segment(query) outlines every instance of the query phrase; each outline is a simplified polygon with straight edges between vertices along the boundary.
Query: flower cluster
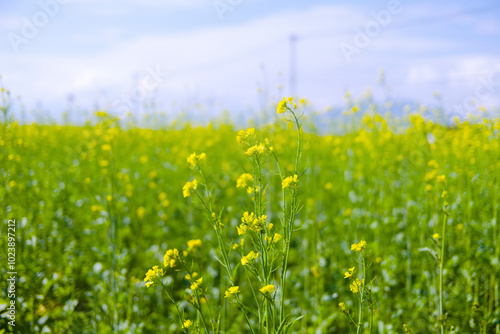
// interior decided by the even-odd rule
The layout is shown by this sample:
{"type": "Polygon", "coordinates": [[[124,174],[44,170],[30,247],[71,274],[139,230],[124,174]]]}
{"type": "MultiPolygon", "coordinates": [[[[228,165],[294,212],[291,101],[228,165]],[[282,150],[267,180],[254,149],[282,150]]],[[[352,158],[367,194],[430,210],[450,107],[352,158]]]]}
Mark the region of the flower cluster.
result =
{"type": "Polygon", "coordinates": [[[273,285],[267,285],[258,290],[262,293],[266,295],[267,294],[272,294],[275,290],[275,286],[273,285]]]}
{"type": "Polygon", "coordinates": [[[189,180],[183,187],[183,196],[186,197],[190,197],[193,192],[193,191],[197,189],[198,185],[198,182],[195,178],[194,180],[189,182],[189,180]]]}
{"type": "Polygon", "coordinates": [[[192,325],[193,324],[191,320],[187,319],[189,320],[185,320],[183,323],[182,328],[185,329],[189,329],[192,325]]]}
{"type": "Polygon", "coordinates": [[[187,158],[187,162],[190,164],[190,168],[193,169],[198,165],[206,161],[206,154],[204,153],[199,154],[201,155],[196,155],[196,152],[194,152],[187,158]]]}
{"type": "Polygon", "coordinates": [[[244,143],[242,142],[247,142],[251,137],[252,139],[255,135],[255,129],[253,128],[247,128],[247,130],[240,130],[237,135],[236,138],[237,142],[240,144],[244,143]]]}
{"type": "Polygon", "coordinates": [[[350,289],[354,294],[358,293],[360,288],[361,288],[363,281],[364,283],[364,279],[362,280],[360,280],[357,278],[350,283],[350,289]]]}
{"type": "Polygon", "coordinates": [[[148,270],[144,279],[144,280],[146,287],[148,287],[153,284],[154,284],[154,279],[162,277],[164,275],[164,271],[157,266],[153,266],[153,268],[148,270]]]}
{"type": "Polygon", "coordinates": [[[267,237],[266,235],[265,240],[269,243],[276,243],[280,241],[283,237],[279,233],[275,233],[272,237],[267,237]]]}
{"type": "Polygon", "coordinates": [[[298,176],[296,175],[292,176],[290,176],[283,179],[282,184],[282,188],[284,189],[290,187],[295,187],[298,182],[298,176]]]}
{"type": "Polygon", "coordinates": [[[346,271],[344,275],[344,279],[349,278],[351,278],[352,277],[355,270],[355,267],[351,267],[353,268],[349,268],[348,271],[346,271]]]}
{"type": "Polygon", "coordinates": [[[260,156],[266,152],[266,147],[264,144],[260,143],[258,144],[256,144],[250,147],[246,150],[245,154],[249,156],[260,156]]]}
{"type": "Polygon", "coordinates": [[[243,173],[237,180],[237,188],[247,188],[248,193],[250,194],[254,191],[253,184],[254,179],[252,175],[247,173],[243,173]]]}
{"type": "Polygon", "coordinates": [[[243,235],[248,230],[255,231],[253,232],[258,232],[262,231],[266,224],[267,215],[261,215],[260,217],[256,217],[254,213],[250,213],[246,212],[242,215],[244,216],[241,218],[242,224],[236,227],[239,235],[243,235]]]}
{"type": "Polygon", "coordinates": [[[195,239],[187,242],[188,250],[189,251],[195,251],[197,249],[202,247],[202,241],[199,239],[195,239]]]}
{"type": "Polygon", "coordinates": [[[203,283],[203,279],[202,277],[197,280],[193,282],[192,283],[190,287],[190,289],[194,291],[194,290],[198,290],[201,289],[202,281],[203,283]]]}
{"type": "Polygon", "coordinates": [[[241,262],[242,265],[246,265],[251,262],[257,259],[259,255],[259,253],[258,252],[250,251],[247,255],[242,257],[241,262]]]}
{"type": "Polygon", "coordinates": [[[169,249],[171,250],[167,250],[164,256],[164,266],[167,267],[175,267],[176,263],[176,261],[180,260],[180,258],[179,251],[176,249],[169,249]]]}
{"type": "Polygon", "coordinates": [[[367,245],[366,241],[361,240],[358,244],[355,244],[355,243],[351,245],[351,250],[358,252],[362,252],[366,247],[367,245]]]}
{"type": "Polygon", "coordinates": [[[225,298],[228,298],[239,293],[240,293],[239,286],[234,286],[225,291],[225,298]]]}
{"type": "Polygon", "coordinates": [[[288,100],[286,97],[282,97],[284,98],[278,103],[277,109],[277,113],[280,114],[284,113],[290,108],[289,105],[296,109],[297,107],[296,103],[293,102],[293,97],[288,97],[288,100]]]}

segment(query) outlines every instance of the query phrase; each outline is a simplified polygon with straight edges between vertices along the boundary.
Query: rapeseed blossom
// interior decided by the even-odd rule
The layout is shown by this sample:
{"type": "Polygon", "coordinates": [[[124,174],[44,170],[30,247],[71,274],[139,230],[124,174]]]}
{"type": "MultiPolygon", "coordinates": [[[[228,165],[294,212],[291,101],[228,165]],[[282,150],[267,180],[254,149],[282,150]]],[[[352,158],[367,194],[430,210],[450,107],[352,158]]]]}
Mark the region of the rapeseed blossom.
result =
{"type": "Polygon", "coordinates": [[[236,138],[236,139],[239,144],[243,143],[243,141],[246,141],[255,135],[255,129],[253,128],[247,128],[247,130],[240,130],[237,135],[236,138]]]}
{"type": "Polygon", "coordinates": [[[196,152],[194,152],[187,158],[187,162],[190,164],[190,168],[193,169],[198,165],[206,161],[206,154],[204,153],[199,154],[201,155],[196,155],[196,152]]]}
{"type": "Polygon", "coordinates": [[[198,182],[195,178],[193,181],[189,182],[189,181],[184,185],[183,190],[183,196],[185,197],[189,197],[192,193],[193,191],[197,189],[198,183],[198,182]]]}
{"type": "Polygon", "coordinates": [[[364,249],[367,245],[366,241],[361,240],[358,244],[352,244],[351,246],[351,250],[359,252],[363,251],[364,249]]]}
{"type": "Polygon", "coordinates": [[[202,276],[201,278],[197,280],[191,284],[190,289],[194,291],[195,290],[200,289],[200,287],[203,281],[203,280],[202,276]]]}
{"type": "Polygon", "coordinates": [[[180,259],[179,252],[177,249],[169,249],[171,250],[167,250],[164,256],[164,266],[167,267],[175,267],[176,261],[180,259]]]}
{"type": "Polygon", "coordinates": [[[266,149],[265,145],[261,143],[259,143],[259,144],[249,147],[245,153],[245,154],[249,156],[256,155],[254,156],[262,155],[264,152],[265,154],[266,149]]]}
{"type": "Polygon", "coordinates": [[[277,109],[277,113],[280,114],[287,112],[289,102],[290,104],[293,103],[293,104],[294,109],[295,108],[297,107],[295,103],[294,104],[293,101],[293,97],[288,97],[288,99],[284,97],[278,104],[277,109]]]}
{"type": "Polygon", "coordinates": [[[284,189],[295,185],[298,181],[298,176],[296,175],[292,176],[294,177],[290,176],[286,178],[282,180],[282,188],[284,189]]]}
{"type": "Polygon", "coordinates": [[[185,320],[183,323],[182,328],[185,329],[189,329],[192,325],[193,324],[191,320],[187,319],[189,320],[185,320]]]}
{"type": "Polygon", "coordinates": [[[148,270],[144,279],[144,280],[146,287],[148,287],[154,283],[153,279],[161,277],[164,275],[164,271],[157,266],[153,266],[153,268],[148,270]]]}
{"type": "Polygon", "coordinates": [[[338,305],[341,311],[341,312],[345,312],[346,310],[345,304],[344,302],[340,302],[338,305]]]}
{"type": "Polygon", "coordinates": [[[359,292],[359,289],[362,285],[362,281],[360,281],[357,277],[355,280],[354,279],[350,285],[350,290],[355,294],[359,292]]]}
{"type": "Polygon", "coordinates": [[[256,260],[258,258],[259,254],[258,252],[250,251],[247,255],[242,257],[241,262],[242,265],[246,265],[252,261],[256,260]]]}
{"type": "Polygon", "coordinates": [[[237,180],[237,188],[245,188],[250,187],[253,182],[254,179],[252,175],[247,173],[243,173],[237,180]]]}
{"type": "Polygon", "coordinates": [[[345,272],[344,279],[349,278],[351,278],[352,277],[355,270],[355,267],[351,267],[353,268],[349,268],[348,271],[345,272]]]}
{"type": "Polygon", "coordinates": [[[275,286],[273,285],[267,285],[258,290],[264,294],[270,294],[274,292],[275,290],[275,286]]]}
{"type": "Polygon", "coordinates": [[[239,286],[234,286],[225,291],[225,298],[227,298],[237,294],[240,293],[239,286]]]}

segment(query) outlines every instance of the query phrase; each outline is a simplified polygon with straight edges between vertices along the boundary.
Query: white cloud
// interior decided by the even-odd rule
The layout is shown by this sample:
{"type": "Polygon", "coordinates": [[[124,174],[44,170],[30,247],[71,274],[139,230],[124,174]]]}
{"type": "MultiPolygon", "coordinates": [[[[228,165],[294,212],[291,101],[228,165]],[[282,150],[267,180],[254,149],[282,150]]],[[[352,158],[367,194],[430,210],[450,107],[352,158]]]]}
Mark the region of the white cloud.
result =
{"type": "MultiPolygon", "coordinates": [[[[289,62],[288,36],[292,33],[298,34],[298,87],[301,94],[317,103],[319,107],[342,102],[343,92],[346,86],[353,88],[354,93],[359,93],[368,85],[374,84],[379,68],[387,68],[389,83],[395,87],[393,96],[420,99],[423,95],[431,97],[432,91],[452,82],[456,73],[475,72],[483,65],[495,59],[479,54],[475,57],[435,55],[457,47],[453,42],[432,36],[416,35],[409,37],[402,32],[391,30],[383,32],[348,65],[339,50],[339,43],[354,37],[354,27],[364,24],[366,17],[362,11],[354,7],[335,5],[325,5],[302,11],[283,12],[234,26],[222,25],[197,31],[154,34],[141,34],[130,40],[118,40],[117,29],[109,29],[97,36],[86,35],[80,30],[80,38],[94,38],[97,44],[112,40],[111,46],[94,53],[78,54],[64,54],[54,51],[13,54],[0,53],[4,81],[15,94],[20,94],[32,107],[37,99],[55,105],[64,105],[67,94],[75,94],[81,105],[91,108],[103,89],[105,93],[101,103],[110,102],[121,95],[130,93],[134,86],[134,76],[143,77],[148,66],[158,66],[162,70],[171,72],[158,88],[157,99],[164,105],[169,101],[208,96],[241,106],[257,105],[257,85],[267,90],[272,97],[278,98],[287,93],[289,62]],[[284,92],[277,89],[278,84],[284,84],[284,92]],[[261,63],[265,65],[265,71],[259,67],[261,63]]],[[[473,83],[454,90],[444,88],[450,99],[459,99],[459,95],[473,88],[473,83]]]]}

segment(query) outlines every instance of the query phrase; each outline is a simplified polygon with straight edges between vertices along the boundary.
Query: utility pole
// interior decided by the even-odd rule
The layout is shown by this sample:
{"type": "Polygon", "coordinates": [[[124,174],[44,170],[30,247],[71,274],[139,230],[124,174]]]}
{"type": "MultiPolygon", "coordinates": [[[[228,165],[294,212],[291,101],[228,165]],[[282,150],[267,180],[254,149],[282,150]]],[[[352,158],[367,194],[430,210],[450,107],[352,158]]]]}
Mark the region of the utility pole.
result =
{"type": "Polygon", "coordinates": [[[289,77],[289,96],[296,98],[297,90],[297,44],[298,36],[294,34],[291,34],[289,40],[289,46],[290,50],[289,61],[290,68],[289,77]]]}

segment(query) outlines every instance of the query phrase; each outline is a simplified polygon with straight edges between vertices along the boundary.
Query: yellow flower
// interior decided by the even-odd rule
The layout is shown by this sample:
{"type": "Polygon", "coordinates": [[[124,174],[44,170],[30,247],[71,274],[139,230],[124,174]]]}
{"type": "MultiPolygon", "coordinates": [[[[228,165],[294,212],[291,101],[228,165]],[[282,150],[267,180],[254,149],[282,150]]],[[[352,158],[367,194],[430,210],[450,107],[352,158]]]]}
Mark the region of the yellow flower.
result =
{"type": "Polygon", "coordinates": [[[197,272],[193,272],[192,275],[188,274],[185,275],[185,279],[191,281],[195,279],[198,275],[198,273],[197,272]]]}
{"type": "Polygon", "coordinates": [[[245,154],[249,156],[256,155],[260,155],[264,153],[266,149],[266,148],[261,142],[260,144],[252,146],[246,150],[245,154]]]}
{"type": "Polygon", "coordinates": [[[105,144],[101,146],[101,149],[104,151],[111,151],[112,148],[111,145],[107,144],[105,144]]]}
{"type": "Polygon", "coordinates": [[[244,188],[249,187],[252,182],[253,184],[253,180],[254,180],[252,175],[247,173],[243,173],[237,180],[237,188],[244,188]]]}
{"type": "Polygon", "coordinates": [[[267,218],[267,216],[265,215],[261,215],[258,219],[254,219],[251,224],[250,228],[252,231],[256,231],[258,232],[262,230],[266,223],[265,222],[267,218]]]}
{"type": "Polygon", "coordinates": [[[187,162],[190,164],[190,168],[192,169],[197,165],[206,161],[206,154],[204,153],[199,154],[201,155],[196,155],[196,152],[194,152],[187,158],[187,162]]]}
{"type": "Polygon", "coordinates": [[[427,166],[435,169],[438,169],[439,165],[438,164],[435,160],[430,160],[427,164],[427,166]]]}
{"type": "Polygon", "coordinates": [[[239,287],[240,286],[233,286],[235,287],[230,287],[229,289],[225,291],[225,298],[227,298],[233,295],[235,295],[239,293],[240,292],[239,287]]]}
{"type": "Polygon", "coordinates": [[[437,240],[439,240],[440,239],[440,235],[438,233],[434,233],[432,237],[437,240]]]}
{"type": "Polygon", "coordinates": [[[251,225],[256,218],[254,213],[245,212],[243,215],[243,217],[241,219],[242,222],[247,225],[251,225]]]}
{"type": "Polygon", "coordinates": [[[104,118],[108,116],[108,114],[104,111],[97,111],[95,114],[97,117],[104,118]]]}
{"type": "Polygon", "coordinates": [[[186,319],[183,323],[182,329],[183,327],[183,329],[187,329],[191,327],[193,323],[192,322],[192,321],[188,319],[187,321],[186,319]]]}
{"type": "Polygon", "coordinates": [[[277,114],[285,113],[286,111],[286,102],[285,98],[279,102],[277,108],[277,114]]]}
{"type": "Polygon", "coordinates": [[[273,243],[277,243],[278,242],[283,238],[280,234],[276,233],[275,233],[273,237],[273,243]]]}
{"type": "Polygon", "coordinates": [[[198,182],[195,178],[193,181],[189,182],[189,181],[184,185],[183,190],[183,196],[185,197],[189,197],[196,188],[197,190],[198,182]]]}
{"type": "Polygon", "coordinates": [[[146,287],[148,287],[153,284],[154,284],[153,279],[161,277],[164,275],[164,271],[157,266],[153,266],[153,268],[148,270],[144,279],[144,281],[146,285],[146,287]]]}
{"type": "Polygon", "coordinates": [[[425,181],[427,182],[432,180],[437,176],[438,172],[438,170],[432,170],[428,172],[427,172],[424,178],[425,181]]]}
{"type": "Polygon", "coordinates": [[[247,226],[242,224],[243,225],[237,226],[237,229],[238,235],[242,235],[246,232],[248,228],[247,226]]]}
{"type": "Polygon", "coordinates": [[[362,282],[358,279],[356,278],[350,285],[350,290],[354,293],[358,293],[359,291],[360,286],[361,288],[362,282]]]}
{"type": "Polygon", "coordinates": [[[139,219],[142,219],[144,217],[145,211],[144,207],[140,206],[141,207],[137,208],[136,213],[139,219]]]}
{"type": "Polygon", "coordinates": [[[179,259],[179,251],[176,249],[170,249],[172,250],[167,250],[164,256],[164,266],[166,267],[170,266],[171,267],[175,267],[176,260],[179,259]]]}
{"type": "Polygon", "coordinates": [[[340,302],[338,305],[341,311],[341,312],[345,312],[346,311],[345,304],[344,302],[340,302]]]}
{"type": "Polygon", "coordinates": [[[242,257],[241,262],[242,265],[246,265],[250,262],[256,260],[258,258],[259,254],[258,252],[256,253],[252,251],[250,251],[247,255],[242,257]]]}
{"type": "Polygon", "coordinates": [[[280,241],[283,237],[280,234],[276,233],[272,236],[274,237],[265,237],[265,240],[269,243],[271,242],[276,243],[280,241]]]}
{"type": "Polygon", "coordinates": [[[202,244],[202,241],[199,239],[194,239],[196,240],[191,240],[187,242],[188,250],[194,250],[196,248],[201,248],[202,244]]]}
{"type": "Polygon", "coordinates": [[[244,141],[246,141],[250,138],[254,136],[255,132],[255,129],[253,128],[247,128],[247,130],[241,130],[239,131],[237,136],[236,137],[237,142],[240,144],[244,141]]]}
{"type": "Polygon", "coordinates": [[[200,289],[201,284],[202,284],[203,279],[201,276],[201,278],[192,283],[190,287],[191,290],[195,290],[200,289]]]}
{"type": "Polygon", "coordinates": [[[270,294],[274,292],[275,290],[275,286],[273,285],[267,285],[263,287],[264,288],[259,289],[260,292],[264,294],[268,294],[268,293],[270,294]]]}
{"type": "Polygon", "coordinates": [[[366,241],[361,240],[358,244],[352,244],[351,246],[351,250],[359,252],[363,251],[367,244],[366,241]]]}
{"type": "Polygon", "coordinates": [[[350,278],[352,277],[355,270],[355,267],[351,267],[353,268],[349,268],[348,271],[345,272],[345,274],[344,278],[350,278]]]}
{"type": "Polygon", "coordinates": [[[289,187],[290,186],[295,185],[298,181],[298,176],[296,175],[292,176],[294,177],[290,176],[282,180],[282,188],[284,189],[289,187]]]}
{"type": "Polygon", "coordinates": [[[437,179],[437,182],[444,183],[446,179],[446,176],[444,175],[438,175],[436,179],[437,179]]]}

